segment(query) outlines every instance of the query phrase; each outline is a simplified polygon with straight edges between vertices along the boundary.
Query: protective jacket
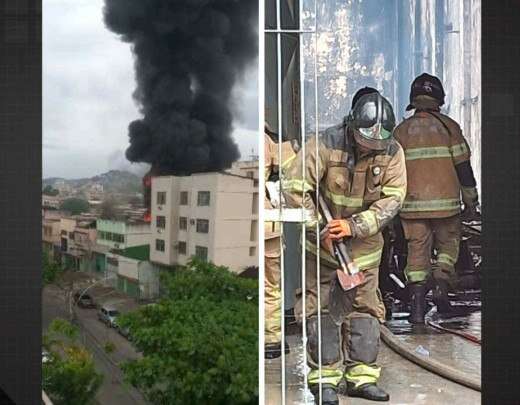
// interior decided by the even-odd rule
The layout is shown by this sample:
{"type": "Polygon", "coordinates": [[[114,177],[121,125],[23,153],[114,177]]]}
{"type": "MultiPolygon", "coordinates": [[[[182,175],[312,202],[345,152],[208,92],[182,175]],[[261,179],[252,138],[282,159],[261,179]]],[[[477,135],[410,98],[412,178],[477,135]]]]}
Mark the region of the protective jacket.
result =
{"type": "Polygon", "coordinates": [[[465,188],[461,186],[457,170],[457,166],[465,162],[469,165],[470,153],[469,147],[458,124],[449,117],[434,110],[417,110],[413,116],[403,121],[394,131],[394,136],[404,149],[407,169],[407,176],[408,190],[400,216],[408,219],[431,218],[446,218],[459,214],[461,209],[460,199],[462,190],[464,202],[470,203],[476,197],[476,189],[472,187],[465,188]]]}
{"type": "MultiPolygon", "coordinates": [[[[264,144],[265,178],[266,182],[273,172],[279,172],[279,146],[266,134],[264,134],[264,144]]],[[[269,239],[279,237],[280,235],[279,223],[266,221],[264,227],[264,235],[265,239],[269,239]]],[[[282,168],[290,162],[295,156],[291,143],[287,141],[288,142],[282,142],[282,162],[283,160],[282,168]]],[[[264,209],[272,209],[274,208],[268,197],[268,192],[266,188],[264,202],[264,209]]]]}
{"type": "MultiPolygon", "coordinates": [[[[377,267],[380,263],[383,244],[381,230],[399,211],[406,195],[406,173],[404,153],[400,145],[392,138],[386,150],[376,152],[360,153],[352,137],[343,123],[320,134],[317,147],[315,136],[305,146],[305,157],[299,152],[286,170],[283,189],[287,205],[291,207],[304,207],[315,213],[314,194],[318,186],[335,219],[347,219],[353,234],[351,245],[352,257],[361,270],[377,267]],[[301,176],[302,160],[304,158],[305,176],[301,176]]],[[[316,231],[308,231],[306,248],[312,253],[316,252],[316,231]]],[[[336,260],[323,247],[320,251],[320,257],[333,266],[339,266],[336,260]]],[[[306,229],[316,228],[311,226],[306,229]]]]}

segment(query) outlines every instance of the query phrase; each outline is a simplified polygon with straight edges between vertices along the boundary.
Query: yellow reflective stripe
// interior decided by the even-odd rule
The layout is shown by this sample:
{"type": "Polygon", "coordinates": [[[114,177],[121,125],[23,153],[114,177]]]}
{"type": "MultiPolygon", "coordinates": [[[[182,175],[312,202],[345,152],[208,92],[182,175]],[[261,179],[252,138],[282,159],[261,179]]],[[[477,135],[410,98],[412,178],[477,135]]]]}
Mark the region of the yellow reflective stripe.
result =
{"type": "Polygon", "coordinates": [[[408,283],[416,283],[421,282],[427,279],[429,272],[427,269],[417,269],[406,267],[404,271],[405,277],[408,283]]]}
{"type": "Polygon", "coordinates": [[[292,155],[292,156],[288,158],[284,161],[282,163],[282,169],[286,169],[290,164],[296,157],[296,155],[292,155]]]}
{"type": "Polygon", "coordinates": [[[349,197],[342,195],[333,193],[329,190],[325,190],[325,194],[335,205],[342,206],[350,208],[357,208],[362,207],[363,203],[363,198],[353,197],[349,197]]]}
{"type": "Polygon", "coordinates": [[[442,263],[444,263],[450,266],[454,266],[456,262],[456,259],[445,253],[439,253],[437,257],[437,262],[442,263]]]}
{"type": "Polygon", "coordinates": [[[439,158],[443,158],[452,157],[451,152],[449,147],[443,146],[438,147],[433,147],[413,148],[405,150],[405,160],[409,161],[412,160],[422,159],[439,158]]]}
{"type": "MultiPolygon", "coordinates": [[[[354,262],[355,262],[360,270],[365,270],[373,268],[379,266],[381,259],[382,253],[382,249],[378,249],[378,250],[368,254],[356,257],[353,257],[354,262]]],[[[338,266],[337,260],[326,251],[323,247],[320,251],[320,258],[326,261],[334,266],[338,266]]],[[[316,245],[308,240],[306,240],[306,249],[310,252],[315,255],[316,253],[316,245]]]]}
{"type": "Polygon", "coordinates": [[[460,143],[462,144],[458,144],[451,146],[450,150],[453,157],[457,157],[465,154],[469,152],[467,145],[464,143],[460,143]]]}
{"type": "Polygon", "coordinates": [[[369,234],[372,235],[376,234],[378,231],[378,226],[377,222],[376,213],[371,210],[367,210],[360,213],[361,214],[356,214],[355,217],[363,219],[361,220],[366,223],[369,229],[369,234]]]}
{"type": "Polygon", "coordinates": [[[360,269],[360,270],[364,270],[372,268],[379,266],[381,259],[382,253],[382,249],[380,249],[372,253],[354,258],[355,263],[357,264],[360,269]]]}
{"type": "Polygon", "coordinates": [[[382,193],[387,196],[395,196],[400,198],[400,200],[404,200],[406,192],[405,188],[403,187],[383,186],[382,189],[382,193]]]}
{"type": "Polygon", "coordinates": [[[331,384],[337,386],[341,380],[343,376],[342,370],[337,369],[330,369],[322,368],[321,373],[321,379],[320,376],[319,369],[314,369],[309,372],[308,377],[308,383],[313,385],[321,383],[326,384],[331,384]]]}
{"type": "Polygon", "coordinates": [[[441,199],[439,200],[410,201],[405,201],[402,208],[402,212],[433,211],[448,211],[458,209],[460,208],[460,199],[441,199]]]}
{"type": "Polygon", "coordinates": [[[293,191],[302,193],[305,192],[312,191],[313,189],[312,185],[302,179],[293,179],[289,180],[283,180],[282,183],[283,190],[289,191],[293,191]]]}
{"type": "Polygon", "coordinates": [[[380,377],[381,369],[380,367],[376,367],[370,366],[363,364],[359,364],[353,367],[352,367],[345,372],[345,377],[347,381],[355,384],[355,388],[363,384],[372,383],[376,383],[380,377]]]}
{"type": "MultiPolygon", "coordinates": [[[[325,249],[321,248],[320,251],[320,258],[326,261],[330,264],[334,266],[338,266],[339,264],[335,258],[325,249]]],[[[313,243],[308,240],[306,240],[306,250],[315,255],[317,250],[316,244],[313,243]]]]}

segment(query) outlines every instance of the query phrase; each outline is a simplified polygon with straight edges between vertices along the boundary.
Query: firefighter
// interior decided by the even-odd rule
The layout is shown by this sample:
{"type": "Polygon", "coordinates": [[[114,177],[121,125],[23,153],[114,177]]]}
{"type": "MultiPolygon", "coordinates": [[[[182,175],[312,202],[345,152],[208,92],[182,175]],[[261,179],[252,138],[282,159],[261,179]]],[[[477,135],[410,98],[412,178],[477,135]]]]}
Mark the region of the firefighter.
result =
{"type": "Polygon", "coordinates": [[[423,323],[426,310],[425,294],[433,286],[433,298],[439,312],[447,312],[451,309],[447,293],[453,281],[454,267],[458,257],[461,234],[461,194],[464,205],[464,217],[471,219],[479,215],[478,198],[476,183],[470,161],[470,150],[459,125],[452,119],[439,111],[444,102],[445,94],[441,81],[436,77],[423,73],[414,80],[411,86],[410,101],[407,110],[415,110],[414,115],[403,121],[395,130],[394,135],[404,149],[406,158],[408,191],[400,215],[408,248],[408,255],[405,273],[411,300],[411,313],[409,319],[411,323],[423,323]],[[432,248],[435,252],[435,259],[432,266],[432,248]]]}
{"type": "MultiPolygon", "coordinates": [[[[280,222],[266,222],[264,228],[265,248],[264,252],[265,274],[264,297],[265,307],[265,359],[273,359],[281,356],[281,323],[283,318],[281,313],[280,266],[281,249],[280,232],[280,222]]],[[[277,187],[279,180],[279,156],[278,135],[273,133],[266,122],[264,138],[265,162],[266,195],[263,208],[268,209],[278,208],[280,203],[279,198],[280,193],[277,187]]],[[[290,141],[282,142],[282,159],[286,164],[295,156],[290,141]]],[[[289,353],[289,346],[284,341],[285,353],[289,353]]]]}
{"type": "MultiPolygon", "coordinates": [[[[385,319],[385,309],[378,286],[378,275],[383,245],[381,230],[398,213],[406,193],[406,175],[403,149],[392,137],[395,121],[391,104],[374,89],[363,88],[354,97],[351,111],[342,124],[329,128],[320,135],[317,146],[315,136],[307,142],[304,157],[300,151],[287,170],[284,190],[287,206],[304,207],[314,212],[315,204],[313,197],[318,186],[335,220],[327,224],[320,223],[320,281],[317,280],[316,251],[316,224],[310,224],[306,237],[306,309],[308,342],[307,349],[310,369],[308,382],[317,404],[321,399],[323,404],[338,404],[338,388],[346,386],[347,395],[378,401],[389,401],[389,395],[377,385],[381,369],[376,363],[379,345],[380,325],[385,319]],[[364,273],[366,282],[348,293],[342,290],[330,300],[329,294],[337,283],[336,270],[340,267],[331,251],[331,240],[348,238],[353,259],[364,273]],[[344,318],[337,325],[329,311],[329,303],[341,304],[347,302],[344,318]],[[321,357],[322,371],[320,382],[318,340],[318,311],[321,311],[321,357]],[[305,162],[305,181],[301,176],[302,158],[305,162]],[[318,287],[321,295],[321,308],[318,308],[317,296],[318,287]]],[[[298,321],[302,321],[302,295],[300,290],[296,295],[295,314],[298,321]]]]}

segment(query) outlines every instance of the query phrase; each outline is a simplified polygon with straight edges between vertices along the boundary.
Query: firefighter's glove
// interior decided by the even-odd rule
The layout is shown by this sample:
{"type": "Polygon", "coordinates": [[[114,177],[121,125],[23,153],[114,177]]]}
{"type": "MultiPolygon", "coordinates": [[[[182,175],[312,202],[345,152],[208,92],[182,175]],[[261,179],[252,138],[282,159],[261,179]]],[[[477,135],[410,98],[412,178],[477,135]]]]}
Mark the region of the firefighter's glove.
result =
{"type": "Polygon", "coordinates": [[[470,205],[466,205],[461,215],[461,218],[462,222],[468,222],[481,221],[481,217],[480,206],[479,204],[474,204],[470,205]]]}
{"type": "Polygon", "coordinates": [[[325,248],[329,253],[332,256],[334,256],[334,249],[333,245],[332,240],[328,231],[328,225],[323,228],[323,229],[320,233],[321,246],[325,248]]]}
{"type": "Polygon", "coordinates": [[[352,232],[348,222],[344,219],[334,219],[327,224],[329,238],[333,240],[339,240],[348,237],[352,236],[352,232]]]}
{"type": "Polygon", "coordinates": [[[274,209],[275,208],[279,208],[281,203],[280,198],[280,182],[267,181],[265,184],[267,190],[269,194],[269,199],[274,209]]]}

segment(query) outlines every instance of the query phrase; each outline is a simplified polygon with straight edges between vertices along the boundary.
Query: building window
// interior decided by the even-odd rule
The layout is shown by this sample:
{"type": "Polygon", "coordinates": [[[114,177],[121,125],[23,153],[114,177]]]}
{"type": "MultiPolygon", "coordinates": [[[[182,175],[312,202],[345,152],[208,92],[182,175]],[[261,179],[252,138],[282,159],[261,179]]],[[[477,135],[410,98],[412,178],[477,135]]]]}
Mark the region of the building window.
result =
{"type": "Polygon", "coordinates": [[[187,218],[185,217],[179,217],[179,229],[183,230],[187,230],[187,218]]]}
{"type": "Polygon", "coordinates": [[[180,193],[180,205],[188,205],[188,192],[186,191],[184,191],[180,193]]]}
{"type": "Polygon", "coordinates": [[[156,239],[156,246],[155,246],[157,251],[165,252],[165,241],[160,239],[156,239]]]}
{"type": "Polygon", "coordinates": [[[252,171],[247,171],[247,177],[251,178],[252,180],[254,177],[254,172],[252,171]]]}
{"type": "Polygon", "coordinates": [[[156,219],[156,224],[157,228],[165,229],[165,217],[163,216],[157,216],[156,219]]]}
{"type": "Polygon", "coordinates": [[[198,192],[197,205],[200,206],[209,206],[210,204],[210,192],[208,191],[200,191],[198,192]]]}
{"type": "Polygon", "coordinates": [[[203,219],[197,219],[196,226],[196,232],[201,233],[208,233],[209,231],[209,220],[203,219]]]}
{"type": "Polygon", "coordinates": [[[187,249],[187,247],[186,242],[182,241],[179,241],[178,244],[178,250],[179,254],[186,255],[187,249]]]}
{"type": "Polygon", "coordinates": [[[120,243],[124,243],[125,240],[124,235],[120,234],[113,234],[113,240],[116,242],[120,243]]]}
{"type": "Polygon", "coordinates": [[[195,249],[195,256],[205,261],[207,261],[208,257],[208,248],[206,247],[200,246],[196,246],[195,249]]]}
{"type": "Polygon", "coordinates": [[[162,205],[166,204],[166,192],[157,192],[157,203],[158,205],[162,205]]]}
{"type": "Polygon", "coordinates": [[[255,256],[256,254],[256,247],[252,246],[254,247],[250,247],[249,250],[249,256],[255,256]]]}

